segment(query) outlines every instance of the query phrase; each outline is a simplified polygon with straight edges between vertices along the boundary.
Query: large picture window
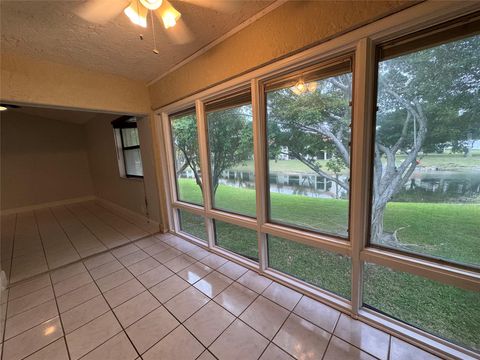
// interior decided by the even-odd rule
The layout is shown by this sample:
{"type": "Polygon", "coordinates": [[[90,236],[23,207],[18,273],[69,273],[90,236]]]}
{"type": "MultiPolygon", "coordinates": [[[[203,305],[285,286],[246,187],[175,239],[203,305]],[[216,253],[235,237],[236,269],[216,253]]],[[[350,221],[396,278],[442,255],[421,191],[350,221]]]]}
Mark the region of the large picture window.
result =
{"type": "Polygon", "coordinates": [[[435,18],[430,27],[410,19],[397,28],[371,31],[369,26],[352,42],[352,35],[318,47],[201,91],[165,108],[162,118],[169,113],[175,170],[169,163],[169,187],[176,187],[176,200],[168,204],[173,224],[170,228],[188,239],[199,238],[214,251],[308,295],[321,299],[360,320],[419,342],[428,350],[453,357],[475,357],[480,350],[478,335],[480,328],[480,111],[480,16],[479,12],[440,23],[444,15],[435,18]],[[178,113],[173,112],[194,101],[196,108],[178,113]],[[422,30],[412,33],[418,24],[422,30]],[[435,340],[442,346],[434,349],[435,340]]]}
{"type": "Polygon", "coordinates": [[[270,202],[269,213],[271,221],[295,226],[346,238],[348,234],[349,202],[351,115],[352,75],[350,71],[350,60],[342,62],[296,75],[289,79],[266,86],[266,107],[268,143],[269,195],[270,202]]]}
{"type": "MultiPolygon", "coordinates": [[[[476,35],[419,50],[409,49],[398,54],[395,46],[379,50],[383,56],[378,65],[378,86],[371,228],[371,244],[475,266],[480,266],[480,63],[480,36],[476,35]]],[[[404,42],[401,49],[407,48],[404,42]]]]}
{"type": "Polygon", "coordinates": [[[212,200],[213,207],[235,213],[255,217],[256,213],[255,182],[251,99],[250,91],[241,94],[214,102],[206,105],[206,113],[208,132],[208,143],[210,164],[212,200]]]}
{"type": "Polygon", "coordinates": [[[202,180],[202,176],[200,168],[200,163],[198,141],[197,122],[195,110],[193,109],[172,116],[170,117],[171,133],[172,138],[176,186],[178,200],[200,205],[203,205],[202,180]]]}

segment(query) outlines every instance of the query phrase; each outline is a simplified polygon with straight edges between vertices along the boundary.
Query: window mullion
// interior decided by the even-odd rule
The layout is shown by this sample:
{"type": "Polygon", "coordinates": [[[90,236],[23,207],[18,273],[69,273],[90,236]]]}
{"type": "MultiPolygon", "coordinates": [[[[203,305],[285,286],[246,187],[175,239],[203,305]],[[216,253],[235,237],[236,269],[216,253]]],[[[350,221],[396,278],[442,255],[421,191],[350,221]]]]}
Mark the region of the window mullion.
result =
{"type": "Polygon", "coordinates": [[[210,169],[209,164],[207,138],[207,128],[204,103],[200,100],[196,100],[195,103],[197,122],[197,128],[199,149],[200,165],[202,176],[202,188],[206,221],[208,238],[208,244],[209,248],[213,248],[215,244],[213,221],[207,215],[212,209],[212,202],[210,169]]]}
{"type": "Polygon", "coordinates": [[[265,117],[264,119],[265,109],[264,95],[262,87],[257,79],[253,79],[251,83],[252,105],[253,125],[254,151],[256,198],[257,216],[257,227],[258,247],[260,271],[263,272],[268,267],[267,240],[266,234],[261,232],[261,227],[267,222],[267,185],[266,181],[267,177],[266,150],[265,138],[266,140],[265,117]]]}
{"type": "Polygon", "coordinates": [[[369,218],[371,165],[373,134],[373,109],[374,89],[375,49],[370,39],[364,38],[358,42],[355,59],[354,72],[353,108],[351,162],[351,180],[350,229],[349,233],[352,249],[352,311],[356,316],[362,305],[362,282],[363,267],[360,255],[367,242],[369,218]]]}

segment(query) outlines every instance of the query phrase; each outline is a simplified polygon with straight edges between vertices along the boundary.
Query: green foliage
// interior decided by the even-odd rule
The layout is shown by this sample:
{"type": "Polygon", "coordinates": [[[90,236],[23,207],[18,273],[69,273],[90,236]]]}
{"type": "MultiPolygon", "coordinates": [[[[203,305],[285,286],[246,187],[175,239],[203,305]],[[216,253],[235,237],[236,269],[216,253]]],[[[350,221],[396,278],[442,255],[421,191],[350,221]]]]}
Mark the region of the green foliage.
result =
{"type": "Polygon", "coordinates": [[[340,133],[339,139],[348,149],[349,135],[349,127],[351,119],[349,102],[351,97],[333,84],[332,79],[350,87],[351,82],[351,73],[316,82],[318,83],[316,92],[299,95],[294,94],[289,88],[272,91],[267,94],[268,137],[270,158],[275,158],[280,152],[280,147],[288,147],[289,155],[298,158],[314,158],[324,151],[338,155],[338,147],[332,141],[331,137],[324,135],[319,129],[319,125],[326,124],[332,133],[336,134],[340,133]]]}
{"type": "MultiPolygon", "coordinates": [[[[467,139],[480,139],[480,103],[479,99],[480,83],[480,37],[479,35],[401,56],[381,62],[379,68],[379,82],[377,124],[377,141],[391,147],[397,140],[401,131],[406,114],[405,106],[385,91],[386,87],[393,89],[399,96],[411,104],[416,100],[420,103],[427,120],[427,136],[423,145],[423,151],[441,153],[447,145],[453,147],[453,151],[465,151],[467,139]]],[[[409,126],[405,142],[401,150],[407,151],[413,146],[413,123],[409,126]]]]}
{"type": "Polygon", "coordinates": [[[218,181],[223,171],[242,163],[253,158],[253,137],[251,111],[250,105],[223,110],[215,111],[207,114],[208,132],[208,138],[210,157],[212,180],[212,186],[214,194],[218,186],[218,181]]]}

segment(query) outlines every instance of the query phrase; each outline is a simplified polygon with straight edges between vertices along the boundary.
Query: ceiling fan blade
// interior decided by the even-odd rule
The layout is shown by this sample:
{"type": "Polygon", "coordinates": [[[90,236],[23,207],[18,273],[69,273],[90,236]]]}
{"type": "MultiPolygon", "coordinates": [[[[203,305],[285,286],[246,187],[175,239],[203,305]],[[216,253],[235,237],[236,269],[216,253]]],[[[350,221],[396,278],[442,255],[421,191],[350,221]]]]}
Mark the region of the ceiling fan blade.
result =
{"type": "Polygon", "coordinates": [[[192,32],[188,27],[184,21],[181,18],[174,27],[168,29],[164,29],[170,39],[173,43],[181,45],[189,43],[194,40],[194,36],[192,32]]]}
{"type": "Polygon", "coordinates": [[[214,10],[219,12],[226,13],[232,13],[240,9],[242,5],[242,1],[230,0],[178,0],[187,3],[194,5],[214,10]]]}
{"type": "Polygon", "coordinates": [[[76,9],[75,12],[78,16],[89,22],[100,24],[104,24],[106,23],[121,13],[129,4],[131,0],[88,0],[76,9]]]}

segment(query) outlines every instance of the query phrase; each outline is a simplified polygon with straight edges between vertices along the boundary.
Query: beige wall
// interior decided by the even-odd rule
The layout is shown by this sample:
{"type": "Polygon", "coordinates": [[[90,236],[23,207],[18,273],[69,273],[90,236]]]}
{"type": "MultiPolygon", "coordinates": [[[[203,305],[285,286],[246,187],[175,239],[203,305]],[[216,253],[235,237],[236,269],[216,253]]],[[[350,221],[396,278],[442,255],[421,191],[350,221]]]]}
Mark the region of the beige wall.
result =
{"type": "Polygon", "coordinates": [[[93,195],[93,188],[87,155],[85,130],[83,126],[66,122],[47,119],[12,111],[7,111],[0,114],[1,132],[1,209],[9,209],[80,197],[93,195]]]}
{"type": "Polygon", "coordinates": [[[61,107],[104,111],[109,112],[133,114],[149,114],[150,106],[147,89],[142,82],[130,80],[119,76],[90,71],[83,68],[34,59],[10,54],[1,54],[1,68],[0,99],[11,102],[61,107]]]}
{"type": "Polygon", "coordinates": [[[146,196],[148,200],[148,216],[155,221],[160,222],[160,213],[158,195],[156,189],[156,184],[153,160],[153,150],[149,141],[150,134],[148,131],[148,119],[139,120],[139,132],[145,180],[145,184],[143,179],[124,178],[120,177],[114,135],[114,131],[111,125],[111,117],[100,116],[90,120],[86,125],[88,144],[88,154],[93,182],[95,191],[95,195],[132,211],[143,215],[147,215],[147,209],[145,205],[146,196]]]}
{"type": "Polygon", "coordinates": [[[396,1],[290,1],[273,11],[192,61],[156,82],[149,87],[151,103],[153,108],[157,108],[167,104],[226,79],[230,78],[309,45],[329,38],[334,35],[359,26],[384,15],[398,10],[414,2],[402,0],[396,1]]]}

